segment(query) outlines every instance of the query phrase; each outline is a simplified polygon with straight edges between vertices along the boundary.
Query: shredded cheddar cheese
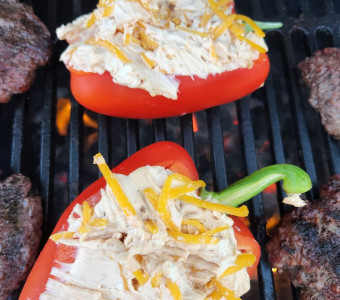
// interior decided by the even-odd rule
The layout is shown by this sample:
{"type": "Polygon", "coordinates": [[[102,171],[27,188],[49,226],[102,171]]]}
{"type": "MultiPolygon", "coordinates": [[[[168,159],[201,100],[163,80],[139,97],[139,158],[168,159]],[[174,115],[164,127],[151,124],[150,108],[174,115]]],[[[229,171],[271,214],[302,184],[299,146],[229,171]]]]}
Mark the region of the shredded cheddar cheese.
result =
{"type": "Polygon", "coordinates": [[[107,40],[100,39],[96,40],[95,38],[92,38],[88,40],[87,43],[93,45],[97,45],[105,48],[112,53],[118,57],[119,59],[125,63],[127,63],[131,62],[130,59],[126,57],[122,50],[120,50],[118,46],[107,40]]]}
{"type": "Polygon", "coordinates": [[[219,291],[220,295],[225,296],[226,299],[231,300],[241,300],[240,298],[236,296],[234,292],[232,290],[228,289],[221,284],[215,277],[212,281],[216,286],[219,291]]]}
{"type": "Polygon", "coordinates": [[[173,282],[169,279],[167,279],[166,282],[166,287],[169,289],[172,296],[174,300],[182,300],[182,295],[180,290],[177,284],[173,282]]]}
{"type": "Polygon", "coordinates": [[[158,228],[156,224],[152,220],[148,220],[144,222],[146,227],[150,232],[150,233],[155,234],[158,232],[158,228]]]}
{"type": "Polygon", "coordinates": [[[124,46],[129,45],[131,43],[132,39],[132,37],[131,33],[126,33],[124,39],[124,43],[123,41],[124,46]]]}
{"type": "Polygon", "coordinates": [[[257,35],[261,37],[265,37],[265,34],[259,27],[255,22],[248,17],[240,14],[236,14],[235,16],[235,20],[241,20],[248,24],[254,31],[257,35]]]}
{"type": "Polygon", "coordinates": [[[116,177],[111,171],[107,165],[104,159],[100,153],[99,153],[94,156],[94,163],[97,164],[101,172],[110,188],[112,192],[115,196],[119,204],[123,211],[126,216],[135,215],[136,215],[136,212],[134,208],[129,201],[127,197],[123,191],[116,177]]]}
{"type": "Polygon", "coordinates": [[[244,217],[248,216],[249,212],[247,207],[244,205],[240,207],[237,208],[224,205],[203,200],[190,196],[186,195],[182,195],[180,198],[182,201],[193,204],[202,208],[209,209],[216,211],[222,212],[236,216],[240,217],[244,217]]]}
{"type": "Polygon", "coordinates": [[[56,242],[60,239],[72,239],[75,233],[76,232],[70,232],[66,231],[64,232],[60,232],[50,236],[50,239],[54,241],[55,242],[56,242]]]}
{"type": "Polygon", "coordinates": [[[218,58],[218,57],[216,53],[216,51],[215,44],[212,44],[211,49],[210,53],[211,51],[211,55],[215,60],[216,62],[218,58]]]}
{"type": "Polygon", "coordinates": [[[231,32],[237,36],[237,37],[240,36],[244,35],[245,31],[243,28],[238,25],[234,23],[232,24],[231,24],[229,28],[231,32]]]}
{"type": "Polygon", "coordinates": [[[146,54],[145,53],[141,53],[142,58],[146,64],[147,65],[148,65],[150,69],[152,69],[156,66],[156,62],[148,58],[146,54]]]}
{"type": "Polygon", "coordinates": [[[242,36],[236,36],[241,40],[243,40],[247,42],[251,47],[255,49],[261,53],[266,53],[267,51],[266,49],[262,47],[250,40],[242,36]]]}
{"type": "Polygon", "coordinates": [[[204,37],[206,38],[210,37],[209,33],[201,32],[196,30],[192,30],[188,28],[180,26],[177,26],[177,28],[183,31],[185,31],[192,34],[202,36],[200,37],[204,37]]]}
{"type": "Polygon", "coordinates": [[[168,231],[169,236],[170,236],[174,239],[179,242],[190,244],[211,244],[215,245],[219,242],[218,238],[211,237],[210,235],[204,233],[202,234],[194,235],[190,234],[186,234],[181,232],[168,231]]]}
{"type": "Polygon", "coordinates": [[[151,282],[152,287],[155,288],[159,287],[160,285],[160,284],[162,277],[162,273],[158,272],[157,274],[156,272],[156,275],[152,277],[151,282]]]}
{"type": "Polygon", "coordinates": [[[159,199],[159,195],[157,195],[157,194],[152,188],[148,188],[143,191],[143,192],[147,198],[148,200],[152,205],[156,210],[157,208],[157,204],[159,199]]]}
{"type": "Polygon", "coordinates": [[[103,227],[107,225],[108,224],[108,220],[104,219],[94,219],[94,220],[90,222],[90,226],[99,227],[103,227]]]}
{"type": "Polygon", "coordinates": [[[112,15],[112,14],[114,10],[114,6],[115,8],[114,4],[112,4],[104,8],[103,17],[107,17],[111,15],[112,15]]]}
{"type": "Polygon", "coordinates": [[[203,223],[198,220],[194,219],[187,219],[182,221],[182,225],[190,225],[196,227],[200,233],[202,233],[206,232],[206,230],[203,224],[203,223]]]}
{"type": "Polygon", "coordinates": [[[129,290],[129,286],[128,285],[127,280],[124,275],[124,271],[122,266],[123,265],[119,264],[119,268],[121,273],[121,276],[123,281],[123,285],[125,290],[129,290]]]}
{"type": "Polygon", "coordinates": [[[201,18],[200,26],[203,27],[205,27],[213,15],[214,14],[209,11],[206,11],[204,15],[201,18]]]}
{"type": "Polygon", "coordinates": [[[229,28],[234,20],[235,16],[233,15],[231,15],[225,19],[224,22],[215,27],[212,31],[212,36],[213,40],[216,40],[223,32],[229,28]]]}
{"type": "Polygon", "coordinates": [[[217,3],[213,0],[207,0],[208,3],[210,7],[214,12],[221,20],[226,21],[228,17],[223,11],[223,10],[220,9],[217,3]]]}
{"type": "Polygon", "coordinates": [[[146,50],[153,51],[157,49],[158,47],[158,45],[156,41],[143,31],[142,30],[139,34],[139,35],[141,42],[141,46],[146,50]]]}
{"type": "Polygon", "coordinates": [[[146,273],[145,275],[141,270],[137,270],[133,272],[133,274],[137,280],[140,285],[142,286],[148,281],[149,277],[146,273]]]}
{"type": "Polygon", "coordinates": [[[234,273],[244,268],[249,267],[253,265],[256,259],[257,258],[253,255],[248,253],[243,253],[238,255],[235,261],[236,266],[232,266],[226,269],[220,277],[219,275],[219,279],[223,278],[223,277],[234,273]]]}
{"type": "Polygon", "coordinates": [[[218,8],[225,7],[230,4],[232,0],[218,0],[216,3],[216,5],[218,8]]]}
{"type": "Polygon", "coordinates": [[[91,28],[89,27],[93,26],[97,19],[95,13],[92,13],[86,25],[87,28],[91,28]]]}

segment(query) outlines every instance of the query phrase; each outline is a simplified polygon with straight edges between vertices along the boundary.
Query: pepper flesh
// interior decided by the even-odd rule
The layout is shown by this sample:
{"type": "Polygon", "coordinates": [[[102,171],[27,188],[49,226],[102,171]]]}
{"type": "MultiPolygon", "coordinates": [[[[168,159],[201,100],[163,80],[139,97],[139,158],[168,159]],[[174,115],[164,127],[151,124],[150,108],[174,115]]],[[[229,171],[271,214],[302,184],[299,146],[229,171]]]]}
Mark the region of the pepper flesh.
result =
{"type": "Polygon", "coordinates": [[[243,97],[251,93],[260,87],[268,76],[270,64],[267,54],[260,54],[259,58],[255,60],[252,68],[242,68],[231,71],[227,71],[216,75],[210,74],[204,79],[194,76],[174,76],[180,82],[177,101],[158,95],[153,97],[145,90],[138,88],[131,88],[114,83],[109,71],[102,74],[88,73],[74,70],[70,67],[68,68],[71,74],[71,87],[72,93],[76,100],[85,107],[93,111],[106,115],[119,117],[140,119],[145,118],[159,118],[183,115],[234,101],[243,97]]]}

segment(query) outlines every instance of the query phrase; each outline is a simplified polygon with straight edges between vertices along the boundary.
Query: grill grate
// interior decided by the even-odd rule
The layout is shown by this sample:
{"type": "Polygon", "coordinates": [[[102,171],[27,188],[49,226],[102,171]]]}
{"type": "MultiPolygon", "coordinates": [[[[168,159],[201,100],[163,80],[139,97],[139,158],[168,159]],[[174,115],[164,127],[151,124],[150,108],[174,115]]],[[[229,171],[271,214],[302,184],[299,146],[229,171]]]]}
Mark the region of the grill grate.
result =
{"type": "MultiPolygon", "coordinates": [[[[50,65],[39,71],[34,85],[28,93],[13,97],[12,102],[0,106],[0,124],[2,129],[0,148],[0,174],[2,178],[12,173],[22,172],[31,178],[35,189],[41,193],[44,209],[44,243],[48,237],[62,211],[81,191],[98,177],[99,173],[92,165],[91,157],[99,151],[106,157],[109,164],[114,165],[143,147],[155,141],[170,140],[184,145],[196,163],[200,176],[210,187],[218,190],[241,177],[271,163],[294,163],[306,169],[313,181],[313,189],[307,196],[312,199],[317,198],[319,188],[332,173],[340,173],[340,144],[322,130],[319,117],[307,104],[308,90],[303,86],[296,64],[316,50],[329,46],[340,46],[340,8],[338,0],[275,0],[236,0],[237,10],[259,20],[282,21],[284,25],[283,29],[269,31],[267,38],[272,68],[265,87],[240,101],[194,114],[199,126],[198,132],[193,132],[192,114],[176,118],[153,120],[126,120],[99,115],[85,111],[71,96],[69,89],[69,78],[65,67],[57,60],[66,43],[57,42],[54,32],[57,26],[93,9],[98,1],[65,0],[27,1],[46,24],[52,33],[54,41],[54,54],[50,65]],[[72,105],[68,136],[60,136],[55,128],[57,101],[60,97],[70,97],[72,105]],[[99,123],[97,129],[85,127],[83,121],[84,112],[99,123]],[[95,143],[89,144],[90,137],[95,139],[95,143]]],[[[291,289],[291,299],[298,299],[297,292],[290,284],[287,276],[273,276],[264,248],[266,240],[266,221],[269,217],[267,199],[282,199],[283,193],[279,183],[276,193],[258,195],[249,203],[251,228],[263,251],[259,267],[258,282],[253,282],[252,292],[243,299],[289,299],[288,293],[291,289]]],[[[282,214],[288,208],[278,203],[276,208],[282,214]]]]}

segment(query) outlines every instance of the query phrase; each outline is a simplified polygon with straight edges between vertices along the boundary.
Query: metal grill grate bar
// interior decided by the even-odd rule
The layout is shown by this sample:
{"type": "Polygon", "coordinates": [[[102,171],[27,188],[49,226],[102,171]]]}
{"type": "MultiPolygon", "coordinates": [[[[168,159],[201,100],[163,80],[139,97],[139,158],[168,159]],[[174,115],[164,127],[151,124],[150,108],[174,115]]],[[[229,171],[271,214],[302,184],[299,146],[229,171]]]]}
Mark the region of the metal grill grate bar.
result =
{"type": "Polygon", "coordinates": [[[164,119],[157,119],[152,122],[153,126],[153,137],[155,142],[162,141],[166,140],[166,120],[164,119]]]}
{"type": "Polygon", "coordinates": [[[184,116],[180,117],[181,135],[182,140],[182,144],[184,147],[188,152],[192,158],[195,163],[195,154],[194,143],[193,124],[193,120],[192,122],[193,114],[189,114],[184,116]]]}
{"type": "Polygon", "coordinates": [[[50,210],[53,200],[53,183],[54,145],[54,140],[55,136],[54,132],[55,114],[55,87],[53,87],[53,77],[52,68],[47,70],[45,91],[43,105],[43,113],[41,133],[40,174],[41,190],[41,194],[43,202],[44,216],[44,221],[43,240],[46,241],[54,224],[50,224],[49,219],[50,210]]]}
{"type": "Polygon", "coordinates": [[[213,168],[214,190],[220,190],[224,189],[227,185],[227,181],[225,160],[222,131],[221,125],[220,112],[219,108],[218,107],[207,110],[207,118],[209,134],[209,139],[211,151],[211,157],[213,168]]]}
{"type": "Polygon", "coordinates": [[[24,126],[23,127],[24,122],[24,116],[26,99],[27,95],[23,94],[24,95],[18,95],[14,97],[13,101],[19,101],[19,102],[15,110],[14,116],[13,127],[12,139],[11,162],[11,171],[14,173],[21,173],[22,159],[23,136],[24,126]]]}
{"type": "MultiPolygon", "coordinates": [[[[265,245],[266,231],[264,213],[263,214],[262,197],[260,193],[251,200],[250,220],[252,230],[256,239],[260,245],[262,254],[260,260],[258,268],[258,276],[261,299],[276,299],[271,268],[268,262],[265,250],[265,245]]],[[[246,164],[246,173],[249,174],[254,172],[258,169],[255,148],[253,130],[249,106],[249,96],[237,103],[238,118],[240,126],[244,149],[244,153],[246,164]]]]}
{"type": "Polygon", "coordinates": [[[316,173],[312,151],[305,118],[297,85],[298,81],[297,75],[293,70],[294,66],[296,65],[293,56],[293,48],[291,44],[291,40],[285,42],[286,50],[286,56],[285,60],[288,66],[287,70],[287,78],[289,78],[288,82],[287,82],[290,95],[291,104],[293,109],[297,128],[298,138],[300,149],[301,150],[303,166],[309,175],[313,184],[313,189],[309,192],[313,200],[317,194],[317,189],[316,185],[317,181],[316,173]]]}
{"type": "Polygon", "coordinates": [[[139,146],[139,141],[138,124],[138,120],[128,119],[127,118],[125,122],[126,128],[126,153],[127,157],[131,156],[133,154],[138,150],[139,146]]]}
{"type": "Polygon", "coordinates": [[[83,110],[77,102],[72,98],[72,105],[70,122],[69,135],[69,166],[68,187],[69,203],[76,198],[81,190],[81,179],[80,175],[81,161],[81,155],[83,150],[82,145],[82,122],[83,110]]]}
{"type": "MultiPolygon", "coordinates": [[[[106,116],[99,114],[98,115],[98,150],[103,156],[106,160],[109,166],[110,164],[111,166],[111,158],[109,148],[109,141],[110,133],[108,128],[109,118],[106,116]]],[[[100,177],[102,176],[100,171],[98,169],[98,176],[100,177]]]]}

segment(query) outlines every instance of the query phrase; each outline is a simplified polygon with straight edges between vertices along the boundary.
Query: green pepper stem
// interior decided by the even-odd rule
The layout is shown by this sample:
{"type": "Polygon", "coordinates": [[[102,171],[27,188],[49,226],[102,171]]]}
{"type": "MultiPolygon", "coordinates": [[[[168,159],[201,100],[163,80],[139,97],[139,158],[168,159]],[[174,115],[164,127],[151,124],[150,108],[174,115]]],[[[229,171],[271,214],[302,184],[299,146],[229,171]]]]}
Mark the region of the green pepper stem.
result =
{"type": "Polygon", "coordinates": [[[268,186],[280,180],[283,180],[283,190],[288,194],[299,194],[304,193],[311,189],[312,186],[311,181],[307,173],[299,167],[288,164],[276,164],[261,169],[244,178],[229,186],[225,189],[219,192],[211,192],[204,189],[200,189],[200,197],[203,199],[213,198],[217,200],[221,203],[229,206],[236,207],[263,191],[268,186]]]}
{"type": "MultiPolygon", "coordinates": [[[[269,22],[255,21],[255,22],[262,30],[275,29],[281,28],[283,25],[283,23],[279,22],[269,22]]],[[[253,30],[252,29],[248,24],[246,24],[244,30],[245,28],[246,33],[247,33],[253,30]]]]}

